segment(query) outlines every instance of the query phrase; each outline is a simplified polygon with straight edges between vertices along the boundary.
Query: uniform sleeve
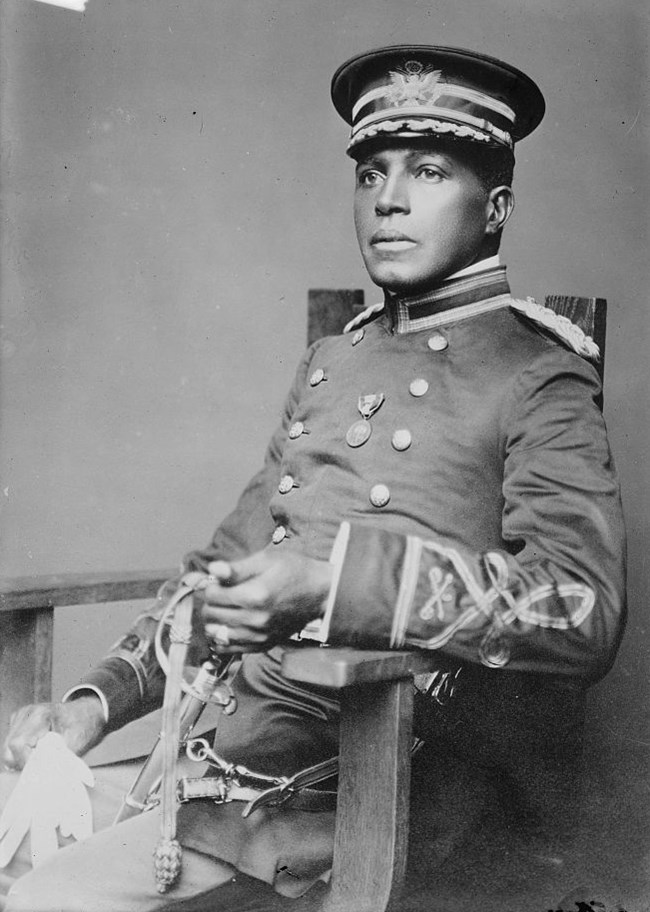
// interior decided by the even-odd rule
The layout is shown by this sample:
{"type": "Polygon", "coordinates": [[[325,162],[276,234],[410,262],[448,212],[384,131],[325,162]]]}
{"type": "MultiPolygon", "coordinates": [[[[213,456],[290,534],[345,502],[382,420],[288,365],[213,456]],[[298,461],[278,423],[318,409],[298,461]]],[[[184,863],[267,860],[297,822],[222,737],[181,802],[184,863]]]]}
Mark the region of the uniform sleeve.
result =
{"type": "Polygon", "coordinates": [[[433,519],[430,537],[409,536],[343,523],[337,541],[336,591],[331,599],[328,642],[370,648],[416,648],[442,651],[450,657],[494,667],[596,680],[611,667],[622,632],[625,613],[625,540],[618,484],[613,468],[602,415],[596,403],[601,386],[592,367],[574,356],[550,351],[513,381],[504,417],[502,547],[478,552],[464,544],[461,532],[456,540],[437,538],[433,519]]]}
{"type": "MultiPolygon", "coordinates": [[[[155,634],[166,604],[175,591],[182,573],[192,570],[205,570],[210,562],[218,559],[233,560],[261,549],[269,543],[274,526],[269,510],[269,501],[278,484],[280,462],[288,431],[314,353],[321,343],[317,342],[308,349],[297,370],[294,382],[284,404],[281,423],[270,441],[262,468],[247,485],[232,512],[218,527],[206,548],[188,553],[183,560],[178,579],[168,581],[162,588],[155,602],[137,617],[132,627],[111,649],[107,655],[79,683],[65,694],[64,700],[91,690],[101,699],[110,732],[162,704],[165,677],[155,654],[155,634]]],[[[207,655],[207,645],[197,615],[195,619],[193,643],[187,660],[198,665],[207,655]]]]}

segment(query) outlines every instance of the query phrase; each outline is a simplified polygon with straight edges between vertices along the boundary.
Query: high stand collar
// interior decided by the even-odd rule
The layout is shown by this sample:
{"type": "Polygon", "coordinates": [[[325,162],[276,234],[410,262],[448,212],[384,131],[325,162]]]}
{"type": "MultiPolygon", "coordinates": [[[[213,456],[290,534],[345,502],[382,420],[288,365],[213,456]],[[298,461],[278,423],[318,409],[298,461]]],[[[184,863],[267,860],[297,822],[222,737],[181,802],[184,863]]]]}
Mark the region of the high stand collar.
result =
{"type": "Polygon", "coordinates": [[[474,269],[464,270],[449,278],[435,288],[415,296],[399,296],[385,293],[385,309],[394,331],[398,333],[414,332],[449,322],[455,322],[481,312],[508,306],[510,299],[510,289],[505,266],[486,264],[486,268],[478,271],[474,269]]]}

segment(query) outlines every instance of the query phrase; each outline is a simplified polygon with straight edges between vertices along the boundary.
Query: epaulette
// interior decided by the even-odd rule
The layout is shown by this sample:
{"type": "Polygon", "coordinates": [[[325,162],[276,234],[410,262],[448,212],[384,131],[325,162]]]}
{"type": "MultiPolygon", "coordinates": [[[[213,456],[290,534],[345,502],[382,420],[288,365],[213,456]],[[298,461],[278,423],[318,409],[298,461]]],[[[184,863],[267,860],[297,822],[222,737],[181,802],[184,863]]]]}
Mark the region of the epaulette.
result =
{"type": "Polygon", "coordinates": [[[553,310],[537,303],[534,299],[529,297],[525,300],[511,298],[510,306],[534,323],[542,327],[572,350],[583,357],[596,361],[600,359],[600,351],[598,346],[591,337],[586,335],[581,328],[566,317],[558,314],[553,310]]]}
{"type": "Polygon", "coordinates": [[[358,314],[344,326],[343,333],[346,333],[361,326],[368,322],[373,317],[381,312],[384,308],[384,302],[379,302],[368,307],[358,314]]]}

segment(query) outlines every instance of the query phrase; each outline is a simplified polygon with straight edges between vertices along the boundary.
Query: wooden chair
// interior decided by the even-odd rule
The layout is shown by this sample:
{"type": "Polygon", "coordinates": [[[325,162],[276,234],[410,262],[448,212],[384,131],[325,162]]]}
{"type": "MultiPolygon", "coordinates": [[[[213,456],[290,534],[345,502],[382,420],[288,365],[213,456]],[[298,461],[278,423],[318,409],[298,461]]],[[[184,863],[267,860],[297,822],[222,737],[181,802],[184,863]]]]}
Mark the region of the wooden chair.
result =
{"type": "MultiPolygon", "coordinates": [[[[408,844],[410,761],[414,675],[435,670],[436,654],[398,651],[383,652],[340,649],[302,649],[287,653],[282,671],[291,680],[328,686],[341,692],[341,727],[339,790],[332,883],[318,912],[383,912],[393,905],[405,876],[408,844]]],[[[98,605],[109,602],[151,599],[165,580],[176,575],[175,569],[138,573],[74,574],[32,578],[5,579],[0,582],[0,739],[5,737],[11,712],[26,702],[51,700],[52,643],[54,608],[73,605],[98,605]]],[[[308,341],[340,331],[343,325],[363,308],[363,291],[314,290],[309,293],[308,341]]],[[[596,340],[604,356],[606,303],[602,298],[548,297],[545,305],[570,318],[596,340]]],[[[601,357],[601,377],[605,362],[601,357]]]]}

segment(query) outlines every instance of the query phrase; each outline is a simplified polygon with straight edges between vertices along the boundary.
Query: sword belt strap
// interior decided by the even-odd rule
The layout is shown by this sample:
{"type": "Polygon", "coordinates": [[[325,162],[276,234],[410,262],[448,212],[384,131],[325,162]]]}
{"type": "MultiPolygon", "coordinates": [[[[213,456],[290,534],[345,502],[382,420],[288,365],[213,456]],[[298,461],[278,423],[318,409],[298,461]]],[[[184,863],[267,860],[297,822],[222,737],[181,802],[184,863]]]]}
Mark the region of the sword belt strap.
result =
{"type": "Polygon", "coordinates": [[[182,803],[195,799],[210,799],[219,804],[234,801],[242,801],[247,803],[241,816],[247,816],[256,809],[263,806],[278,806],[290,805],[292,809],[315,812],[334,810],[336,806],[336,791],[331,791],[302,788],[296,790],[271,788],[265,790],[228,781],[222,777],[206,777],[197,778],[185,777],[178,781],[178,799],[182,803]]]}

